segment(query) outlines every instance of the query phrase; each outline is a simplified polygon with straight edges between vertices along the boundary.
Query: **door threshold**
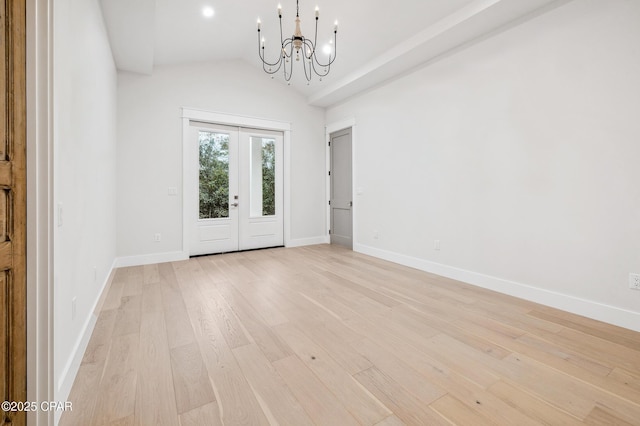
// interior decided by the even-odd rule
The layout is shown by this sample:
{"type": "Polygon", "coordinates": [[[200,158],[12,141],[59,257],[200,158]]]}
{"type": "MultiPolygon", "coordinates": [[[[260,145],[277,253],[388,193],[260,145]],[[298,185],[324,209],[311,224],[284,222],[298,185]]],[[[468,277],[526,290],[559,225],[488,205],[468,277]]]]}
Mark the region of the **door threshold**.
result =
{"type": "Polygon", "coordinates": [[[277,245],[279,246],[274,246],[264,247],[249,249],[240,250],[224,252],[206,254],[192,255],[189,256],[190,259],[193,258],[220,255],[234,253],[239,253],[255,251],[271,249],[276,248],[283,248],[286,246],[282,245],[277,245]]]}

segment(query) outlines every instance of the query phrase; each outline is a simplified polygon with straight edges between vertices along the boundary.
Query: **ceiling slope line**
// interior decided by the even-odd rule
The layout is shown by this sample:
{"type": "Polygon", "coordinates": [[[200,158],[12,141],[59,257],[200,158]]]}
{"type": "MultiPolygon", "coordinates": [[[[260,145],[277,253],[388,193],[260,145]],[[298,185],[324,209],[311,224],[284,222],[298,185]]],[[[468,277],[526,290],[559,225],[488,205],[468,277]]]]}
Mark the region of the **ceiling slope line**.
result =
{"type": "Polygon", "coordinates": [[[156,23],[155,15],[156,9],[156,0],[100,0],[102,10],[116,67],[120,70],[149,75],[153,73],[154,61],[154,38],[156,23]]]}
{"type": "Polygon", "coordinates": [[[516,8],[511,0],[478,0],[445,17],[407,40],[397,45],[330,86],[311,95],[307,99],[309,104],[322,107],[329,107],[391,79],[403,75],[408,71],[428,62],[473,40],[489,33],[535,11],[546,7],[553,3],[564,4],[569,0],[519,0],[516,8]]]}

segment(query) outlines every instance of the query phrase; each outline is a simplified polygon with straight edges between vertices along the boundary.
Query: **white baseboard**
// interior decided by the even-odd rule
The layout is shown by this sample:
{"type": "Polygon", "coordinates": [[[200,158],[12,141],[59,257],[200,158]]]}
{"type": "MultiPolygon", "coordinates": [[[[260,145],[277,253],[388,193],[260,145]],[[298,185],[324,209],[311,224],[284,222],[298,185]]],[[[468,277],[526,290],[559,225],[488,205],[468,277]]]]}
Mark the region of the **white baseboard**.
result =
{"type": "Polygon", "coordinates": [[[188,254],[182,251],[176,251],[174,252],[168,252],[134,256],[122,257],[116,259],[116,267],[121,267],[136,266],[169,262],[185,260],[189,258],[188,254]]]}
{"type": "Polygon", "coordinates": [[[495,291],[597,320],[636,331],[640,331],[640,312],[632,311],[609,305],[532,286],[450,266],[413,257],[360,244],[354,244],[354,251],[400,264],[495,291]]]}
{"type": "MultiPolygon", "coordinates": [[[[116,260],[114,260],[105,280],[100,289],[90,312],[91,312],[84,325],[81,332],[80,337],[76,342],[70,357],[61,374],[55,394],[55,401],[67,401],[72,387],[79,369],[85,352],[95,327],[99,313],[96,308],[103,298],[104,290],[108,290],[113,279],[116,266],[116,260]]],[[[63,412],[62,410],[56,410],[55,415],[55,423],[57,425],[63,412]]]]}
{"type": "Polygon", "coordinates": [[[285,243],[285,247],[289,248],[320,244],[328,244],[330,241],[328,236],[320,236],[318,237],[307,238],[299,239],[292,239],[285,243]]]}

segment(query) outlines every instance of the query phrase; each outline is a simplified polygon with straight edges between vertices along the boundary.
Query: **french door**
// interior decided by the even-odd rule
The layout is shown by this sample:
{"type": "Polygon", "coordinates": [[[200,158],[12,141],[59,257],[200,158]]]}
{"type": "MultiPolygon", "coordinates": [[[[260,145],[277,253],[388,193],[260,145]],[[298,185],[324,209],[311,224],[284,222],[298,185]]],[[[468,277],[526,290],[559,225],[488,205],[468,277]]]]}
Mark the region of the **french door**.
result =
{"type": "Polygon", "coordinates": [[[199,255],[278,246],[283,245],[283,133],[262,130],[233,127],[190,121],[189,186],[191,190],[185,200],[190,206],[190,236],[189,255],[199,255]]]}

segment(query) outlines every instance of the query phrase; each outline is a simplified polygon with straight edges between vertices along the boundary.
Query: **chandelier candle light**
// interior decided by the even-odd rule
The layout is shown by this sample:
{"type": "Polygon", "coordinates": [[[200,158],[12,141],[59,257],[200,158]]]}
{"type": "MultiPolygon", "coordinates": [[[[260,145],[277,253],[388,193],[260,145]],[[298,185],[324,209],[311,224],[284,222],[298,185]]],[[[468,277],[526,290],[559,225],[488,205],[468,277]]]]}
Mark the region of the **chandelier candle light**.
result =
{"type": "Polygon", "coordinates": [[[290,82],[293,72],[293,64],[291,60],[295,53],[296,61],[299,62],[302,56],[303,69],[308,85],[311,80],[314,73],[319,76],[320,80],[330,72],[330,67],[336,57],[336,51],[337,33],[338,21],[335,22],[333,30],[334,34],[333,45],[333,49],[328,50],[328,60],[325,64],[318,60],[316,53],[319,13],[317,5],[315,11],[315,36],[313,42],[303,36],[300,27],[299,7],[298,0],[296,0],[296,8],[295,31],[292,37],[284,39],[282,27],[282,8],[280,4],[278,6],[278,13],[280,25],[281,46],[277,61],[272,63],[265,60],[265,39],[261,35],[261,22],[259,18],[257,22],[258,42],[258,50],[259,56],[263,64],[263,68],[266,73],[272,75],[283,69],[285,81],[290,82]]]}

